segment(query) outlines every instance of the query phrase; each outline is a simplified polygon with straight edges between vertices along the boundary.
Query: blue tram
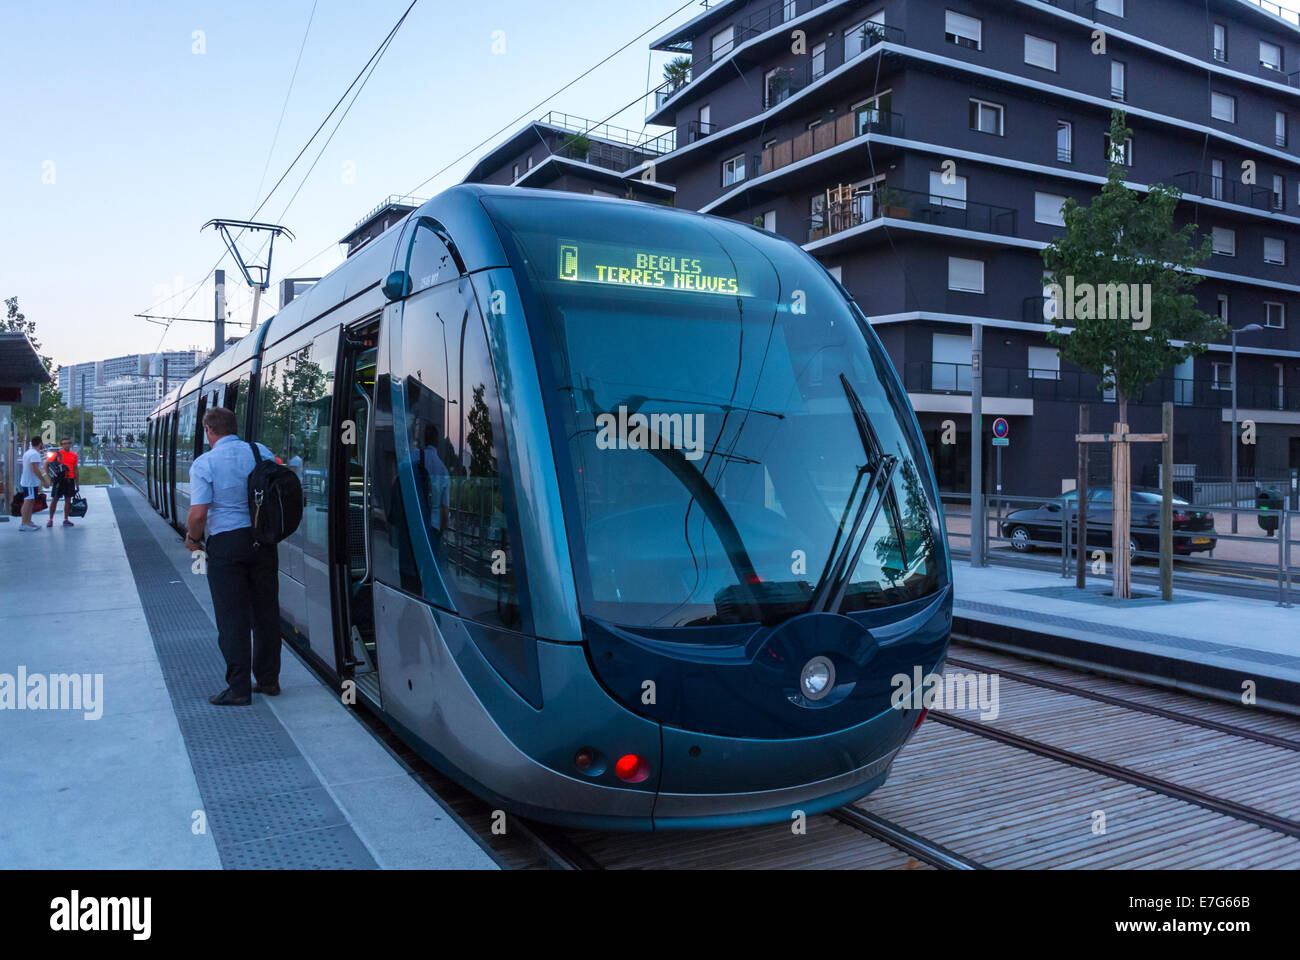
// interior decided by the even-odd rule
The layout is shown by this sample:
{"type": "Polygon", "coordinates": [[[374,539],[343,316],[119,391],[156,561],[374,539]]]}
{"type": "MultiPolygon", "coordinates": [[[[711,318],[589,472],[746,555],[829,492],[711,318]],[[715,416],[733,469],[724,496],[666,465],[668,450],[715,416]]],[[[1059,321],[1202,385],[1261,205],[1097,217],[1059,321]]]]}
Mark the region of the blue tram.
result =
{"type": "Polygon", "coordinates": [[[894,678],[941,665],[951,629],[952,579],[933,476],[905,391],[861,310],[822,266],[792,242],[733,221],[629,202],[545,191],[458,185],[413,212],[168,395],[150,417],[147,491],[153,507],[180,529],[189,507],[188,469],[201,448],[203,411],[218,404],[236,411],[243,437],[262,441],[301,476],[307,505],[300,529],[280,546],[280,603],[285,638],[327,679],[360,698],[427,759],[489,802],[524,816],[570,825],[636,830],[754,824],[823,811],[874,790],[924,714],[915,705],[891,706],[894,678]]]}

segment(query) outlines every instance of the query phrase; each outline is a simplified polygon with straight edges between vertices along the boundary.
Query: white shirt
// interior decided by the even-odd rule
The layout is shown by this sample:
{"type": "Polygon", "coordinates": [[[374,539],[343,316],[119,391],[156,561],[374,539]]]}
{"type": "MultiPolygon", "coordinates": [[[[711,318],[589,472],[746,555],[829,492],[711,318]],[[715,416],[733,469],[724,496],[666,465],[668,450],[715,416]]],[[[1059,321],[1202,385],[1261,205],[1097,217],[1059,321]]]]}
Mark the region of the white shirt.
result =
{"type": "Polygon", "coordinates": [[[41,485],[40,474],[40,469],[44,461],[44,455],[42,451],[29,447],[24,453],[22,459],[22,472],[20,486],[35,487],[41,485]]]}

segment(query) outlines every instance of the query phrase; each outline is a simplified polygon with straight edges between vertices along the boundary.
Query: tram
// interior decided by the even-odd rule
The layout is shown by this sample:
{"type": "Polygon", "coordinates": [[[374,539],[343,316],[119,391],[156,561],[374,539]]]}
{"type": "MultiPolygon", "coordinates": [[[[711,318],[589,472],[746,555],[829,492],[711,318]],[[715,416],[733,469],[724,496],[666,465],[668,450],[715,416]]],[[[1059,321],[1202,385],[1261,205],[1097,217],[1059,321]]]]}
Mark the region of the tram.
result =
{"type": "Polygon", "coordinates": [[[306,506],[300,529],[279,547],[279,594],[284,637],[329,683],[352,692],[430,762],[491,803],[523,816],[570,826],[643,830],[756,824],[824,811],[875,790],[925,714],[920,704],[895,697],[899,678],[940,669],[951,633],[952,579],[933,473],[908,399],[879,341],[847,291],[798,245],[747,224],[628,201],[504,187],[460,185],[425,203],[167,395],[149,417],[147,490],[151,505],[180,531],[190,505],[189,468],[202,449],[201,416],[215,404],[235,411],[243,438],[262,442],[301,476],[306,506]]]}

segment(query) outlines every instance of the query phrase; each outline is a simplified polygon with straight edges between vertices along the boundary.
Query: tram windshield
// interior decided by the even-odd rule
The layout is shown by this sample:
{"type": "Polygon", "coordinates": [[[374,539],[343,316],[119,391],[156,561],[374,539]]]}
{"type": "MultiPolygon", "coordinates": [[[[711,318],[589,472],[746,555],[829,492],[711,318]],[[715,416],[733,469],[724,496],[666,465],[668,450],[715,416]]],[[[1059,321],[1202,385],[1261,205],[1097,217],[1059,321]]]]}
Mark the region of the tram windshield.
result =
{"type": "Polygon", "coordinates": [[[556,452],[583,613],[614,623],[646,627],[701,626],[778,619],[813,608],[836,562],[843,570],[833,609],[850,612],[915,600],[938,590],[943,565],[933,491],[905,399],[877,341],[865,336],[844,296],[820,266],[789,244],[743,226],[633,205],[602,205],[559,197],[486,200],[540,302],[548,344],[536,346],[549,365],[548,418],[568,442],[556,452]]]}

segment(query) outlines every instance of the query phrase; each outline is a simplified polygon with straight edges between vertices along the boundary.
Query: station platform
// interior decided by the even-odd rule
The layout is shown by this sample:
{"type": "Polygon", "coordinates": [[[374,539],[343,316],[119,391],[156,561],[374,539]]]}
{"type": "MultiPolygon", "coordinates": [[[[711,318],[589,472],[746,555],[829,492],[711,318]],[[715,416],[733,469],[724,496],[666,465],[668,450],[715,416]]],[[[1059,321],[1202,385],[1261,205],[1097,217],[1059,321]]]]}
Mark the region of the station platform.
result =
{"type": "Polygon", "coordinates": [[[225,685],[206,580],[190,571],[191,559],[174,533],[131,487],[86,487],[89,515],[71,528],[55,527],[21,533],[16,518],[0,528],[0,869],[438,868],[495,869],[499,865],[475,835],[285,646],[279,697],[255,696],[251,707],[213,707],[205,699],[225,685]]]}
{"type": "Polygon", "coordinates": [[[1055,572],[1002,565],[974,568],[966,561],[954,560],[954,632],[991,645],[1025,651],[1067,664],[1239,702],[1248,681],[1260,706],[1300,715],[1300,607],[1285,608],[1272,601],[1175,588],[1172,601],[1161,601],[1158,587],[1134,584],[1132,599],[1117,601],[1110,596],[1110,579],[1089,577],[1087,590],[1076,590],[1073,574],[1067,580],[1055,572]]]}

